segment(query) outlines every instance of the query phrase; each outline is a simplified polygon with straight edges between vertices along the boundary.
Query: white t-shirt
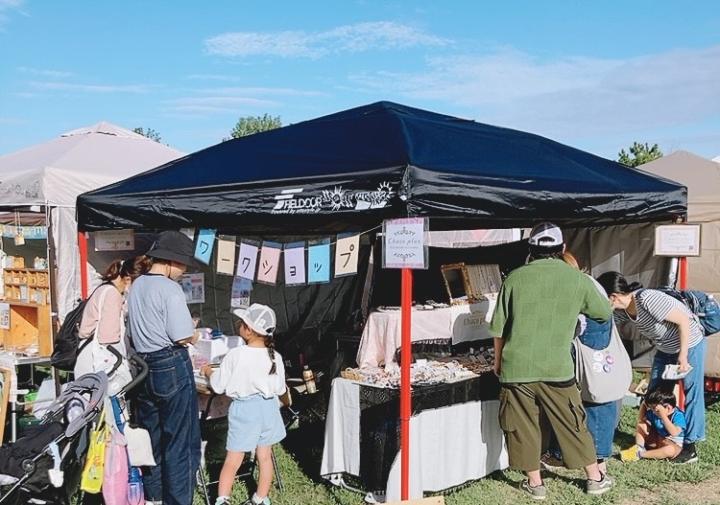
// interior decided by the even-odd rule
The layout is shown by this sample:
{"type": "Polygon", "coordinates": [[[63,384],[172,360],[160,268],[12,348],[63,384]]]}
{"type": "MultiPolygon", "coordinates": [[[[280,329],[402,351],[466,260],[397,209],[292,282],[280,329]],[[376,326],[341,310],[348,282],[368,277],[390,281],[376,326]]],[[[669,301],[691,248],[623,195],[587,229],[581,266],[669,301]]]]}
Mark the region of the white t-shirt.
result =
{"type": "Polygon", "coordinates": [[[267,399],[282,395],[286,390],[284,365],[280,353],[275,351],[276,374],[269,374],[272,365],[267,348],[261,347],[251,347],[246,345],[231,349],[222,361],[219,368],[210,376],[210,385],[216,393],[225,394],[233,399],[246,397],[256,394],[260,394],[267,399]]]}

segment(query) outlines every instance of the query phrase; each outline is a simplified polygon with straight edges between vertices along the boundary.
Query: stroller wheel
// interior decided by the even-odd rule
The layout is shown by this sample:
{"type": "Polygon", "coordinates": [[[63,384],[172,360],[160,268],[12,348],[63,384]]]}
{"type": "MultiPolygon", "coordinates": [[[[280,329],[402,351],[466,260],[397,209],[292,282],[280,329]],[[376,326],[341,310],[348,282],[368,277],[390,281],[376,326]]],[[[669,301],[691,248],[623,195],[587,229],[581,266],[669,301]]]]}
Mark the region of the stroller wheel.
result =
{"type": "Polygon", "coordinates": [[[34,461],[30,460],[24,460],[22,463],[22,467],[24,471],[28,474],[32,473],[35,471],[36,465],[34,461]]]}

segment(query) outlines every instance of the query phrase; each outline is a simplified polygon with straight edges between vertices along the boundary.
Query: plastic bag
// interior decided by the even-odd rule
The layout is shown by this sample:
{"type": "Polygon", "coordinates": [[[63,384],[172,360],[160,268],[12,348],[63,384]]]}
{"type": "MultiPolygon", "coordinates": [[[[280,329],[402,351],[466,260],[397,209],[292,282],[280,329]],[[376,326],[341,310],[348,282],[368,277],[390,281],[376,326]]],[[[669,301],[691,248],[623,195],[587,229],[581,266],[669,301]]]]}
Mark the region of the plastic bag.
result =
{"type": "Polygon", "coordinates": [[[94,428],[91,432],[89,446],[85,466],[82,473],[80,489],[87,493],[94,494],[100,493],[103,483],[106,446],[109,434],[109,427],[106,421],[106,409],[103,409],[94,428]]]}
{"type": "MultiPolygon", "coordinates": [[[[124,434],[121,432],[116,423],[116,422],[107,422],[110,426],[110,439],[106,453],[105,467],[104,472],[104,479],[102,489],[103,498],[106,505],[127,505],[128,483],[129,470],[128,463],[127,443],[124,434]]],[[[115,409],[114,405],[111,408],[115,409]]]]}

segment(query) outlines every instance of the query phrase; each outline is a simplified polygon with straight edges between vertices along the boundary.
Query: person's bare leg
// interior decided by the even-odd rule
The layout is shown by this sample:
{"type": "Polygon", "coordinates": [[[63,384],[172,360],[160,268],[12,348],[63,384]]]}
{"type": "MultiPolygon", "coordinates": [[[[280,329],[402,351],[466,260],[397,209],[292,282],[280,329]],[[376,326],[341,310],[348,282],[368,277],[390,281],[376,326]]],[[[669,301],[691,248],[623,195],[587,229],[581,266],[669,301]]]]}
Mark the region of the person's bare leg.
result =
{"type": "Polygon", "coordinates": [[[665,440],[658,443],[658,448],[646,451],[641,454],[641,458],[646,459],[674,459],[681,451],[683,448],[669,441],[665,440]]]}
{"type": "Polygon", "coordinates": [[[264,447],[258,446],[256,450],[256,459],[259,469],[258,484],[256,493],[259,498],[264,498],[268,496],[274,475],[274,470],[272,460],[272,446],[266,446],[264,447]]]}
{"type": "Polygon", "coordinates": [[[600,472],[597,462],[595,462],[585,467],[584,468],[585,472],[589,480],[599,481],[602,479],[602,475],[600,472]]]}
{"type": "Polygon", "coordinates": [[[647,422],[643,422],[638,424],[637,426],[635,438],[636,444],[640,447],[644,447],[648,438],[650,434],[650,427],[647,422]]]}
{"type": "Polygon", "coordinates": [[[237,472],[242,464],[244,457],[244,452],[238,452],[228,451],[220,475],[218,489],[218,496],[231,496],[232,488],[237,472]]]}
{"type": "Polygon", "coordinates": [[[599,462],[598,465],[598,470],[599,470],[601,474],[606,475],[607,473],[607,464],[606,460],[602,460],[602,462],[599,462]]]}

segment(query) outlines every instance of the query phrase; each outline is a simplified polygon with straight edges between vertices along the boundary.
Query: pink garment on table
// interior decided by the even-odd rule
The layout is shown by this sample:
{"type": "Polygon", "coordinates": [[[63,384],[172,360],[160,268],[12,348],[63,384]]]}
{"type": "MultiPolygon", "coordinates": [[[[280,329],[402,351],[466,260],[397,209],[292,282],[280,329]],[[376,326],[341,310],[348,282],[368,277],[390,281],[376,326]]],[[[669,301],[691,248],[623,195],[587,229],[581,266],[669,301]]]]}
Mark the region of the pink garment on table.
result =
{"type": "Polygon", "coordinates": [[[98,288],[91,296],[84,309],[79,331],[80,338],[87,338],[93,335],[97,327],[97,339],[100,344],[111,344],[119,342],[124,333],[124,296],[111,284],[106,284],[98,288]],[[102,314],[100,314],[100,303],[102,299],[102,314]]]}

